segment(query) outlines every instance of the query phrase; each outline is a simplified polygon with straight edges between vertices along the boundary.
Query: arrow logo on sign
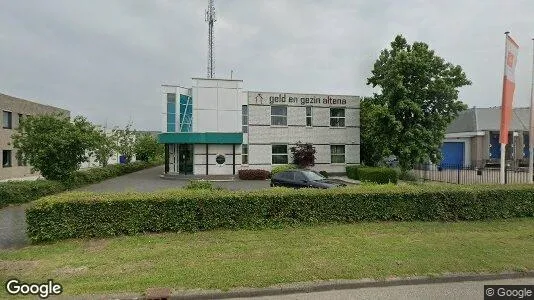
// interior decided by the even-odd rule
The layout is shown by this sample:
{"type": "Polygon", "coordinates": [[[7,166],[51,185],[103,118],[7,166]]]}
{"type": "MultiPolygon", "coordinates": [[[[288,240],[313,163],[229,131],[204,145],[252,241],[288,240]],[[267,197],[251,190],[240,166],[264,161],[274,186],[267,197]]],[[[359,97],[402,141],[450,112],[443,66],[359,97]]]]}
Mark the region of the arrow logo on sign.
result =
{"type": "Polygon", "coordinates": [[[259,94],[255,97],[256,103],[262,103],[263,98],[262,97],[260,93],[257,93],[259,94]]]}

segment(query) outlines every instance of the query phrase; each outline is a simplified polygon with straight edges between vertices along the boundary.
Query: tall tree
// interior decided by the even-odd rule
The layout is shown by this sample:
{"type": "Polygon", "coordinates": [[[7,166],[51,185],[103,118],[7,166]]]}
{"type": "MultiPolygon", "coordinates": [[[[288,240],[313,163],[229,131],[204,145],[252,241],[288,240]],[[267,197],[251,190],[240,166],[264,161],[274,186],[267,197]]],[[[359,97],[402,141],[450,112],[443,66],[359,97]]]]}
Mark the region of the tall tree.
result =
{"type": "Polygon", "coordinates": [[[113,130],[113,134],[117,142],[117,151],[125,157],[125,162],[130,163],[135,153],[135,139],[136,131],[131,129],[132,124],[127,124],[124,129],[119,129],[117,128],[113,130]]]}
{"type": "Polygon", "coordinates": [[[147,162],[151,160],[155,160],[159,153],[160,145],[158,143],[156,138],[148,134],[138,134],[136,138],[135,145],[135,151],[136,159],[147,162]]]}
{"type": "Polygon", "coordinates": [[[113,153],[117,148],[117,140],[116,136],[112,134],[108,134],[105,130],[101,128],[97,128],[95,131],[95,145],[92,153],[95,157],[100,166],[104,167],[108,165],[109,158],[113,155],[113,153]]]}
{"type": "Polygon", "coordinates": [[[436,163],[441,159],[440,148],[447,126],[462,111],[468,107],[458,100],[459,88],[471,84],[465,73],[459,65],[453,65],[435,54],[426,43],[418,42],[409,45],[403,36],[398,35],[390,45],[390,49],[384,49],[375,63],[367,84],[379,88],[379,92],[374,94],[371,100],[374,120],[374,125],[366,127],[371,131],[361,135],[371,134],[384,141],[388,141],[383,152],[392,154],[398,157],[400,166],[404,170],[412,169],[415,164],[430,161],[436,163]]]}
{"type": "Polygon", "coordinates": [[[33,170],[39,171],[44,178],[51,180],[56,180],[67,181],[72,177],[71,174],[77,170],[82,162],[87,161],[87,151],[90,151],[95,146],[94,134],[95,126],[86,120],[84,117],[78,116],[71,122],[69,118],[62,115],[43,115],[28,117],[22,122],[13,137],[14,143],[14,147],[18,149],[17,154],[18,158],[30,164],[33,170]]]}

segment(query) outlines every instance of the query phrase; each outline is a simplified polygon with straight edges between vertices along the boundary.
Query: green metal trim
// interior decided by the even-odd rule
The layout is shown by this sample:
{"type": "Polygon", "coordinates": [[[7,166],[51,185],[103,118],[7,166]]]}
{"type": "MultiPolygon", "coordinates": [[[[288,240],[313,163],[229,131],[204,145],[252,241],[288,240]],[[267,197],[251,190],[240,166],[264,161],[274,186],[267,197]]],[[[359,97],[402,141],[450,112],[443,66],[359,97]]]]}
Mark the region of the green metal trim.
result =
{"type": "Polygon", "coordinates": [[[229,133],[225,132],[219,133],[185,133],[173,132],[171,133],[162,133],[158,135],[158,142],[164,144],[242,144],[243,140],[243,133],[229,133]]]}

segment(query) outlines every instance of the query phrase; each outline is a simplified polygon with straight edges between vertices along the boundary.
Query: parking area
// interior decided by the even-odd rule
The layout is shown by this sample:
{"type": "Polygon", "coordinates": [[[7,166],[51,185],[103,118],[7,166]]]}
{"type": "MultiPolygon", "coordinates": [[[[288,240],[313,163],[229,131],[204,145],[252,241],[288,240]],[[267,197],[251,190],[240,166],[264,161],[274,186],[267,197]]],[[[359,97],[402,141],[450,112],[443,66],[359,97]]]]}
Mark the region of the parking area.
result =
{"type": "MultiPolygon", "coordinates": [[[[181,179],[163,179],[159,176],[164,172],[164,166],[159,166],[157,167],[148,169],[111,179],[95,184],[80,188],[78,191],[105,192],[126,192],[130,191],[147,192],[151,192],[161,190],[181,188],[187,185],[188,181],[181,179]]],[[[244,181],[237,179],[233,181],[213,182],[213,186],[219,186],[229,190],[255,190],[267,188],[269,187],[269,181],[244,181]]]]}

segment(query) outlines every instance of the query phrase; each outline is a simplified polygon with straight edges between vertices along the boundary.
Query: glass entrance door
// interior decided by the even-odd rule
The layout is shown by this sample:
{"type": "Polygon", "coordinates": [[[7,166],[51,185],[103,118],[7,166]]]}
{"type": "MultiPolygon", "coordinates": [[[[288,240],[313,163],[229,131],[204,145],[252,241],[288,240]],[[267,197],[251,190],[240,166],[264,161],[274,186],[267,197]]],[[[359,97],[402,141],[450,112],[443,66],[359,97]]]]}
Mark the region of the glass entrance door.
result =
{"type": "Polygon", "coordinates": [[[178,151],[179,157],[179,173],[182,174],[193,174],[193,144],[180,144],[179,147],[178,151]]]}

